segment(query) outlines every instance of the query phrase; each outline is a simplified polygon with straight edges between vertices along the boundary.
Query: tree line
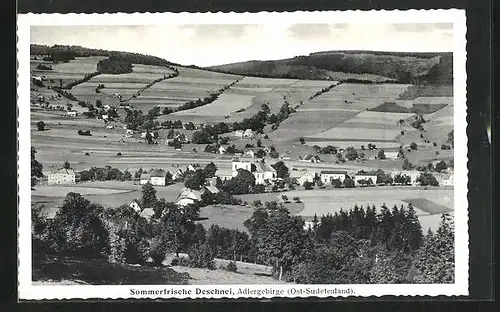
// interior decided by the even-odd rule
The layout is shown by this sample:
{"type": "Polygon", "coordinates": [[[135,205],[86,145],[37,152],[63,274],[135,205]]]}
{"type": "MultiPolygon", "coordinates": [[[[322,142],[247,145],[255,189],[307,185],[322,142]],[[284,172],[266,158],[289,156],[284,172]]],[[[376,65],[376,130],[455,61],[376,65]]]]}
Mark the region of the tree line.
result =
{"type": "Polygon", "coordinates": [[[33,209],[33,253],[94,259],[103,259],[134,264],[146,264],[149,258],[153,265],[162,265],[167,253],[188,253],[188,259],[176,259],[174,264],[214,269],[214,258],[248,261],[272,266],[274,278],[300,283],[321,284],[384,283],[452,283],[454,278],[454,228],[450,216],[444,213],[436,234],[429,230],[425,236],[412,205],[389,208],[383,205],[378,213],[374,206],[358,207],[313,219],[312,226],[306,228],[302,218],[291,214],[283,205],[275,202],[254,202],[254,213],[244,224],[248,233],[213,225],[207,232],[199,222],[199,206],[181,207],[156,198],[155,188],[144,186],[141,204],[154,208],[154,214],[149,221],[125,204],[117,208],[104,210],[102,206],[92,203],[76,193],[69,193],[53,221],[49,222],[41,217],[38,209],[33,209]]]}

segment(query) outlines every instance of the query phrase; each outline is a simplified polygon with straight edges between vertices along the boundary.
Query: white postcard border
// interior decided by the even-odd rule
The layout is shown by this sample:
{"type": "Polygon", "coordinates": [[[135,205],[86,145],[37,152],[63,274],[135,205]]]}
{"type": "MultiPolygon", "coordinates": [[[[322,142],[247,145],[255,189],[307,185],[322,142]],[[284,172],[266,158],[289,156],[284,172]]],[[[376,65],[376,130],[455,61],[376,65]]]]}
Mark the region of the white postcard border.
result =
{"type": "Polygon", "coordinates": [[[268,298],[276,297],[276,292],[283,291],[278,297],[337,297],[358,296],[362,297],[390,295],[403,296],[449,296],[468,295],[469,266],[468,235],[467,163],[466,78],[466,19],[464,10],[446,10],[370,11],[265,12],[255,13],[148,13],[122,14],[18,14],[17,46],[18,72],[18,191],[18,283],[19,298],[28,300],[105,298],[109,299],[130,298],[140,299],[147,298],[268,298]],[[30,151],[31,147],[30,132],[30,113],[29,84],[30,71],[29,60],[30,32],[30,25],[142,25],[165,24],[250,24],[291,22],[296,23],[362,23],[390,22],[394,23],[427,22],[453,23],[454,43],[454,123],[455,145],[455,208],[454,212],[455,232],[455,283],[424,285],[420,284],[346,285],[165,285],[80,285],[62,286],[32,285],[31,242],[31,210],[30,151]],[[223,294],[203,294],[198,292],[203,291],[220,290],[223,294]],[[237,294],[238,289],[247,289],[254,294],[237,294]],[[150,291],[145,294],[133,295],[132,290],[150,291]],[[171,294],[183,290],[192,292],[189,294],[171,294]],[[223,291],[233,291],[228,294],[223,291]]]}

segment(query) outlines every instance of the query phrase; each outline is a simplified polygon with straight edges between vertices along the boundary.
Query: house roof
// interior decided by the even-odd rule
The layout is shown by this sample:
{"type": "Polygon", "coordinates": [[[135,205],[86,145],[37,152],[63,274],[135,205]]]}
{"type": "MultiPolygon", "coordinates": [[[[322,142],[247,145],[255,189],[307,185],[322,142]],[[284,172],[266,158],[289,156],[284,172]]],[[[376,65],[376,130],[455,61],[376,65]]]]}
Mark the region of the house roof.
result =
{"type": "Polygon", "coordinates": [[[54,218],[59,210],[59,208],[51,207],[42,207],[40,212],[40,216],[50,220],[54,218]]]}
{"type": "Polygon", "coordinates": [[[217,170],[215,175],[218,176],[231,176],[232,174],[232,170],[230,169],[222,168],[217,170]]]}
{"type": "Polygon", "coordinates": [[[142,180],[144,179],[148,179],[152,176],[151,175],[146,173],[142,173],[140,176],[141,181],[142,180]]]}
{"type": "Polygon", "coordinates": [[[218,188],[212,185],[208,185],[210,186],[205,186],[205,187],[210,193],[215,194],[219,193],[219,192],[218,188]]]}
{"type": "Polygon", "coordinates": [[[140,214],[141,217],[149,218],[154,215],[154,211],[153,208],[145,208],[140,214]]]}
{"type": "Polygon", "coordinates": [[[54,171],[53,174],[63,174],[72,175],[76,175],[76,173],[73,169],[69,169],[61,168],[61,169],[54,171]]]}
{"type": "Polygon", "coordinates": [[[166,171],[162,169],[157,169],[153,170],[150,174],[151,177],[165,177],[166,175],[166,171]]]}
{"type": "Polygon", "coordinates": [[[305,160],[309,160],[314,158],[315,159],[319,159],[319,156],[318,155],[314,155],[310,154],[308,155],[303,159],[305,160]]]}
{"type": "Polygon", "coordinates": [[[198,190],[194,190],[187,188],[183,188],[177,199],[178,200],[185,198],[186,198],[194,200],[201,200],[201,198],[202,192],[198,190]]]}
{"type": "Polygon", "coordinates": [[[141,204],[139,200],[137,199],[135,199],[131,201],[130,204],[135,203],[137,203],[140,207],[141,204]]]}
{"type": "Polygon", "coordinates": [[[347,171],[343,171],[339,170],[340,171],[330,170],[323,170],[319,173],[324,174],[347,174],[347,171]]]}
{"type": "Polygon", "coordinates": [[[261,161],[259,161],[254,164],[256,168],[256,172],[276,172],[276,171],[273,167],[266,163],[261,161]]]}
{"type": "Polygon", "coordinates": [[[291,171],[290,172],[290,177],[295,178],[299,178],[305,175],[310,175],[314,176],[314,173],[310,171],[301,171],[293,170],[291,171]]]}

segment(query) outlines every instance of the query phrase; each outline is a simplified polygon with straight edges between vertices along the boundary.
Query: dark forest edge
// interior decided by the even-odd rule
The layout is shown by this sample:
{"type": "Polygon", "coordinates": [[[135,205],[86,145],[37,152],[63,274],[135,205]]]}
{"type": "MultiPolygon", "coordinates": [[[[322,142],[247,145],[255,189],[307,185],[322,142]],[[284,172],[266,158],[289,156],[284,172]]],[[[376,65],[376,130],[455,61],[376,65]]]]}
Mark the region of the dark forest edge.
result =
{"type": "Polygon", "coordinates": [[[268,61],[251,61],[221,65],[202,68],[225,73],[270,78],[308,79],[313,80],[329,80],[331,74],[338,72],[354,74],[369,74],[378,75],[389,78],[381,81],[369,79],[352,78],[360,81],[376,83],[396,83],[449,85],[453,83],[453,76],[452,67],[453,53],[407,53],[363,51],[329,51],[313,53],[307,56],[299,56],[287,59],[268,61]]]}

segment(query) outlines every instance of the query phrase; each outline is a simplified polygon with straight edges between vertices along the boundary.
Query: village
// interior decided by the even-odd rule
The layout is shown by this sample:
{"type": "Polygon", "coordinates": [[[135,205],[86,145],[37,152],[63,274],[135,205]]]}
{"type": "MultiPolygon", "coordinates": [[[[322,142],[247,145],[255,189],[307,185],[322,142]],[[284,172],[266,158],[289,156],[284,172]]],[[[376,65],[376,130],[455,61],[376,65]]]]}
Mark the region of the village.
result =
{"type": "MultiPolygon", "coordinates": [[[[345,283],[352,276],[360,276],[360,283],[394,282],[378,275],[379,265],[372,264],[370,279],[357,273],[365,254],[375,258],[398,259],[409,256],[415,261],[422,261],[416,250],[426,248],[424,236],[430,237],[450,222],[454,204],[453,98],[451,86],[419,82],[417,78],[411,84],[397,73],[373,72],[366,76],[346,72],[339,76],[268,77],[174,64],[158,57],[126,52],[113,52],[76,47],[32,45],[30,60],[31,200],[33,219],[34,254],[38,257],[33,273],[36,280],[54,282],[64,266],[74,273],[61,273],[66,279],[110,266],[122,273],[110,277],[113,283],[133,283],[123,278],[139,270],[156,283],[255,283],[345,283]],[[334,254],[347,255],[344,262],[358,265],[322,275],[323,269],[314,269],[318,255],[321,265],[329,266],[330,260],[321,256],[323,246],[334,254]],[[335,245],[338,240],[357,250],[335,245]],[[70,240],[67,233],[77,233],[70,240]]],[[[416,53],[422,73],[445,64],[448,54],[438,54],[433,58],[416,53]]],[[[386,56],[396,60],[401,68],[408,66],[404,57],[390,53],[386,56]]],[[[354,58],[365,59],[365,52],[361,52],[354,58]]]]}

